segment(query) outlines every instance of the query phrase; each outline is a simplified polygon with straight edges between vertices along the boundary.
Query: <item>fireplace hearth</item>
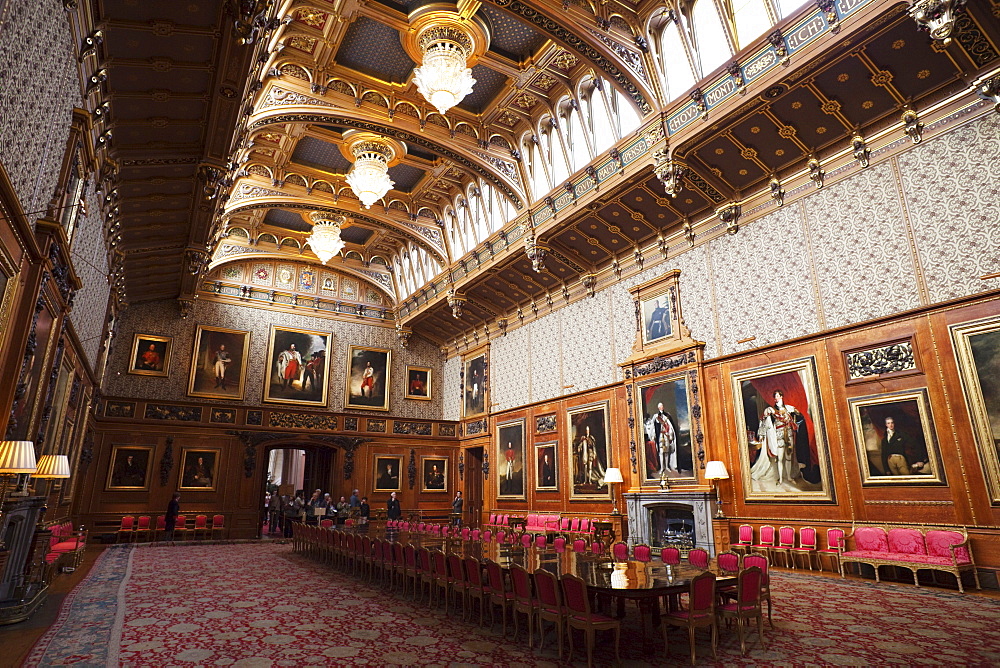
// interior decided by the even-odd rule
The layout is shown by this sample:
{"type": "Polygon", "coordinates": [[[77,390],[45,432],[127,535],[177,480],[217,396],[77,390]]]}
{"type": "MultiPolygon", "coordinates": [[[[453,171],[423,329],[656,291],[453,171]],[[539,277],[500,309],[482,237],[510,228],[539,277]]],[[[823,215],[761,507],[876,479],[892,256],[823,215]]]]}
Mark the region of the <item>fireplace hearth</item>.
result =
{"type": "Polygon", "coordinates": [[[708,550],[711,556],[716,556],[711,522],[713,498],[709,493],[676,491],[667,492],[651,491],[625,494],[629,523],[629,541],[632,545],[644,543],[657,551],[665,547],[675,547],[685,554],[689,550],[696,547],[708,550]]]}

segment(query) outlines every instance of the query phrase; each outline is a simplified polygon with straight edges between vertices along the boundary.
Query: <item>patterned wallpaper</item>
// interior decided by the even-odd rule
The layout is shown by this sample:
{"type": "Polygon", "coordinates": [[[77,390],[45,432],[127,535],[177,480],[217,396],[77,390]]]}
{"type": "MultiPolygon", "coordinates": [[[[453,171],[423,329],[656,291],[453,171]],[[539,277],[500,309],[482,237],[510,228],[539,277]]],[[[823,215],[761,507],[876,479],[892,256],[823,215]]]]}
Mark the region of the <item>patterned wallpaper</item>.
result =
{"type": "Polygon", "coordinates": [[[96,365],[102,340],[106,312],[110,290],[107,278],[108,270],[101,214],[97,205],[98,196],[94,191],[93,178],[85,193],[88,214],[79,218],[71,249],[73,265],[84,286],[77,292],[70,318],[80,340],[84,352],[92,368],[96,365]]]}
{"type": "Polygon", "coordinates": [[[75,66],[76,58],[66,11],[59,0],[19,0],[7,4],[8,12],[0,30],[0,70],[3,74],[3,92],[0,96],[0,162],[11,180],[25,212],[33,220],[43,211],[53,195],[66,144],[73,106],[82,106],[81,93],[75,66]]]}
{"type": "Polygon", "coordinates": [[[443,403],[442,410],[442,419],[459,421],[461,409],[461,380],[462,362],[460,356],[453,356],[444,362],[442,375],[437,381],[437,387],[441,394],[443,403]]]}
{"type": "Polygon", "coordinates": [[[328,411],[378,416],[383,414],[377,411],[343,410],[348,345],[357,345],[392,349],[389,415],[409,418],[442,419],[442,386],[439,380],[432,402],[403,399],[406,364],[431,367],[437,379],[443,378],[443,357],[436,346],[418,337],[412,337],[408,349],[400,349],[394,329],[293,314],[279,313],[264,309],[196,300],[187,320],[180,320],[177,301],[159,301],[130,306],[123,312],[109,361],[105,394],[168,401],[202,401],[187,396],[191,353],[193,349],[195,331],[198,324],[250,331],[251,339],[245,397],[242,405],[261,405],[266,365],[259,362],[266,358],[270,324],[278,324],[285,327],[332,332],[328,411]],[[127,371],[134,333],[173,336],[173,349],[169,375],[165,378],[131,375],[127,371]]]}
{"type": "Polygon", "coordinates": [[[1000,271],[996,207],[1000,178],[1000,116],[988,115],[814,192],[810,196],[743,225],[737,235],[725,236],[686,251],[662,265],[646,270],[492,341],[491,358],[494,412],[596,387],[622,377],[617,366],[631,354],[635,331],[633,310],[628,289],[673,268],[681,269],[682,312],[693,337],[706,342],[706,358],[743,351],[844,325],[904,311],[922,305],[920,279],[926,284],[929,304],[996,288],[996,281],[981,281],[979,276],[1000,271]],[[736,342],[751,337],[755,340],[742,344],[736,342]]]}

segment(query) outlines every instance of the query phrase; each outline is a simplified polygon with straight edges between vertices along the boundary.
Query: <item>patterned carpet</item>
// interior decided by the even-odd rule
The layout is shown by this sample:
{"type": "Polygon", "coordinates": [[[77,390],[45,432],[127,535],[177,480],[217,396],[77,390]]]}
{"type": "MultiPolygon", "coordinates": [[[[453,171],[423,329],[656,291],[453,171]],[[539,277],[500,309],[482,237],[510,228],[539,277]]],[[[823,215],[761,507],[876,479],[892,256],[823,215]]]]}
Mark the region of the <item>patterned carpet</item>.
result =
{"type": "MultiPolygon", "coordinates": [[[[89,576],[67,599],[58,621],[33,649],[26,666],[371,666],[402,665],[441,666],[559,666],[551,633],[544,653],[531,653],[524,641],[504,642],[498,624],[493,632],[398,597],[292,553],[289,545],[259,543],[107,549],[89,576]]],[[[941,590],[776,572],[772,581],[775,629],[765,631],[769,648],[762,650],[753,633],[748,658],[741,657],[735,632],[721,629],[718,665],[1000,665],[1000,600],[941,590]]],[[[622,656],[625,666],[688,664],[687,632],[672,630],[666,655],[658,634],[644,644],[635,605],[629,605],[623,629],[622,656]]],[[[713,665],[707,631],[699,634],[699,664],[713,665]]],[[[595,655],[595,665],[611,665],[614,654],[604,646],[595,655]]],[[[574,664],[586,665],[579,634],[574,664]]]]}

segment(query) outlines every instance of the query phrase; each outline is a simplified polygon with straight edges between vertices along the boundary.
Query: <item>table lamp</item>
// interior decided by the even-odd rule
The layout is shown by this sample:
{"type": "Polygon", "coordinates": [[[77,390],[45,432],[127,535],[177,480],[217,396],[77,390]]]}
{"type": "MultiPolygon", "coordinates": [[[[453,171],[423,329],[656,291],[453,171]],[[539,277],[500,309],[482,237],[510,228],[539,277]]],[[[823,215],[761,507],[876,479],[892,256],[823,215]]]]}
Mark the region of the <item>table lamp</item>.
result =
{"type": "Polygon", "coordinates": [[[618,515],[620,514],[617,508],[617,499],[614,488],[615,483],[620,483],[624,482],[620,469],[616,468],[607,468],[605,473],[604,482],[610,485],[613,501],[613,515],[618,515]]]}
{"type": "MultiPolygon", "coordinates": [[[[0,516],[2,516],[2,504],[7,492],[9,478],[25,473],[35,473],[36,467],[34,444],[30,441],[0,441],[0,516]]],[[[2,539],[0,539],[0,550],[5,549],[2,539]]]]}
{"type": "MultiPolygon", "coordinates": [[[[708,461],[705,466],[705,472],[704,477],[709,480],[716,480],[729,479],[729,475],[724,462],[720,461],[708,461]]],[[[722,508],[722,504],[721,491],[716,483],[717,503],[717,509],[716,518],[723,518],[724,514],[722,508]]]]}

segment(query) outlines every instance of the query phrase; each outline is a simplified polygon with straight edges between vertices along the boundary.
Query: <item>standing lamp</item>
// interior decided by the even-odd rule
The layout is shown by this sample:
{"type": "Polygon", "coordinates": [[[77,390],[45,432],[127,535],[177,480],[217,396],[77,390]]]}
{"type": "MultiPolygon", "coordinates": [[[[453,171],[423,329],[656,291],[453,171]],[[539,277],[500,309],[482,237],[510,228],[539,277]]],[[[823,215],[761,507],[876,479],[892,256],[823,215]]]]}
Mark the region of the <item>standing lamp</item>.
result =
{"type": "MultiPolygon", "coordinates": [[[[36,471],[35,451],[33,441],[0,441],[0,517],[2,517],[2,506],[7,493],[9,478],[25,473],[30,474],[36,471]]],[[[0,537],[0,550],[6,549],[0,537]]]]}
{"type": "Polygon", "coordinates": [[[66,479],[71,477],[70,467],[67,455],[42,455],[37,462],[37,469],[32,476],[37,479],[66,479]]]}
{"type": "MultiPolygon", "coordinates": [[[[705,466],[705,478],[712,481],[727,479],[730,477],[723,461],[708,461],[705,466]]],[[[721,491],[716,483],[717,505],[717,509],[716,518],[725,518],[722,508],[722,502],[721,491]]]]}
{"type": "Polygon", "coordinates": [[[612,514],[616,516],[620,514],[617,507],[617,499],[614,487],[615,483],[620,483],[624,482],[620,469],[616,468],[608,468],[605,473],[604,482],[610,485],[613,501],[613,512],[612,514]]]}

